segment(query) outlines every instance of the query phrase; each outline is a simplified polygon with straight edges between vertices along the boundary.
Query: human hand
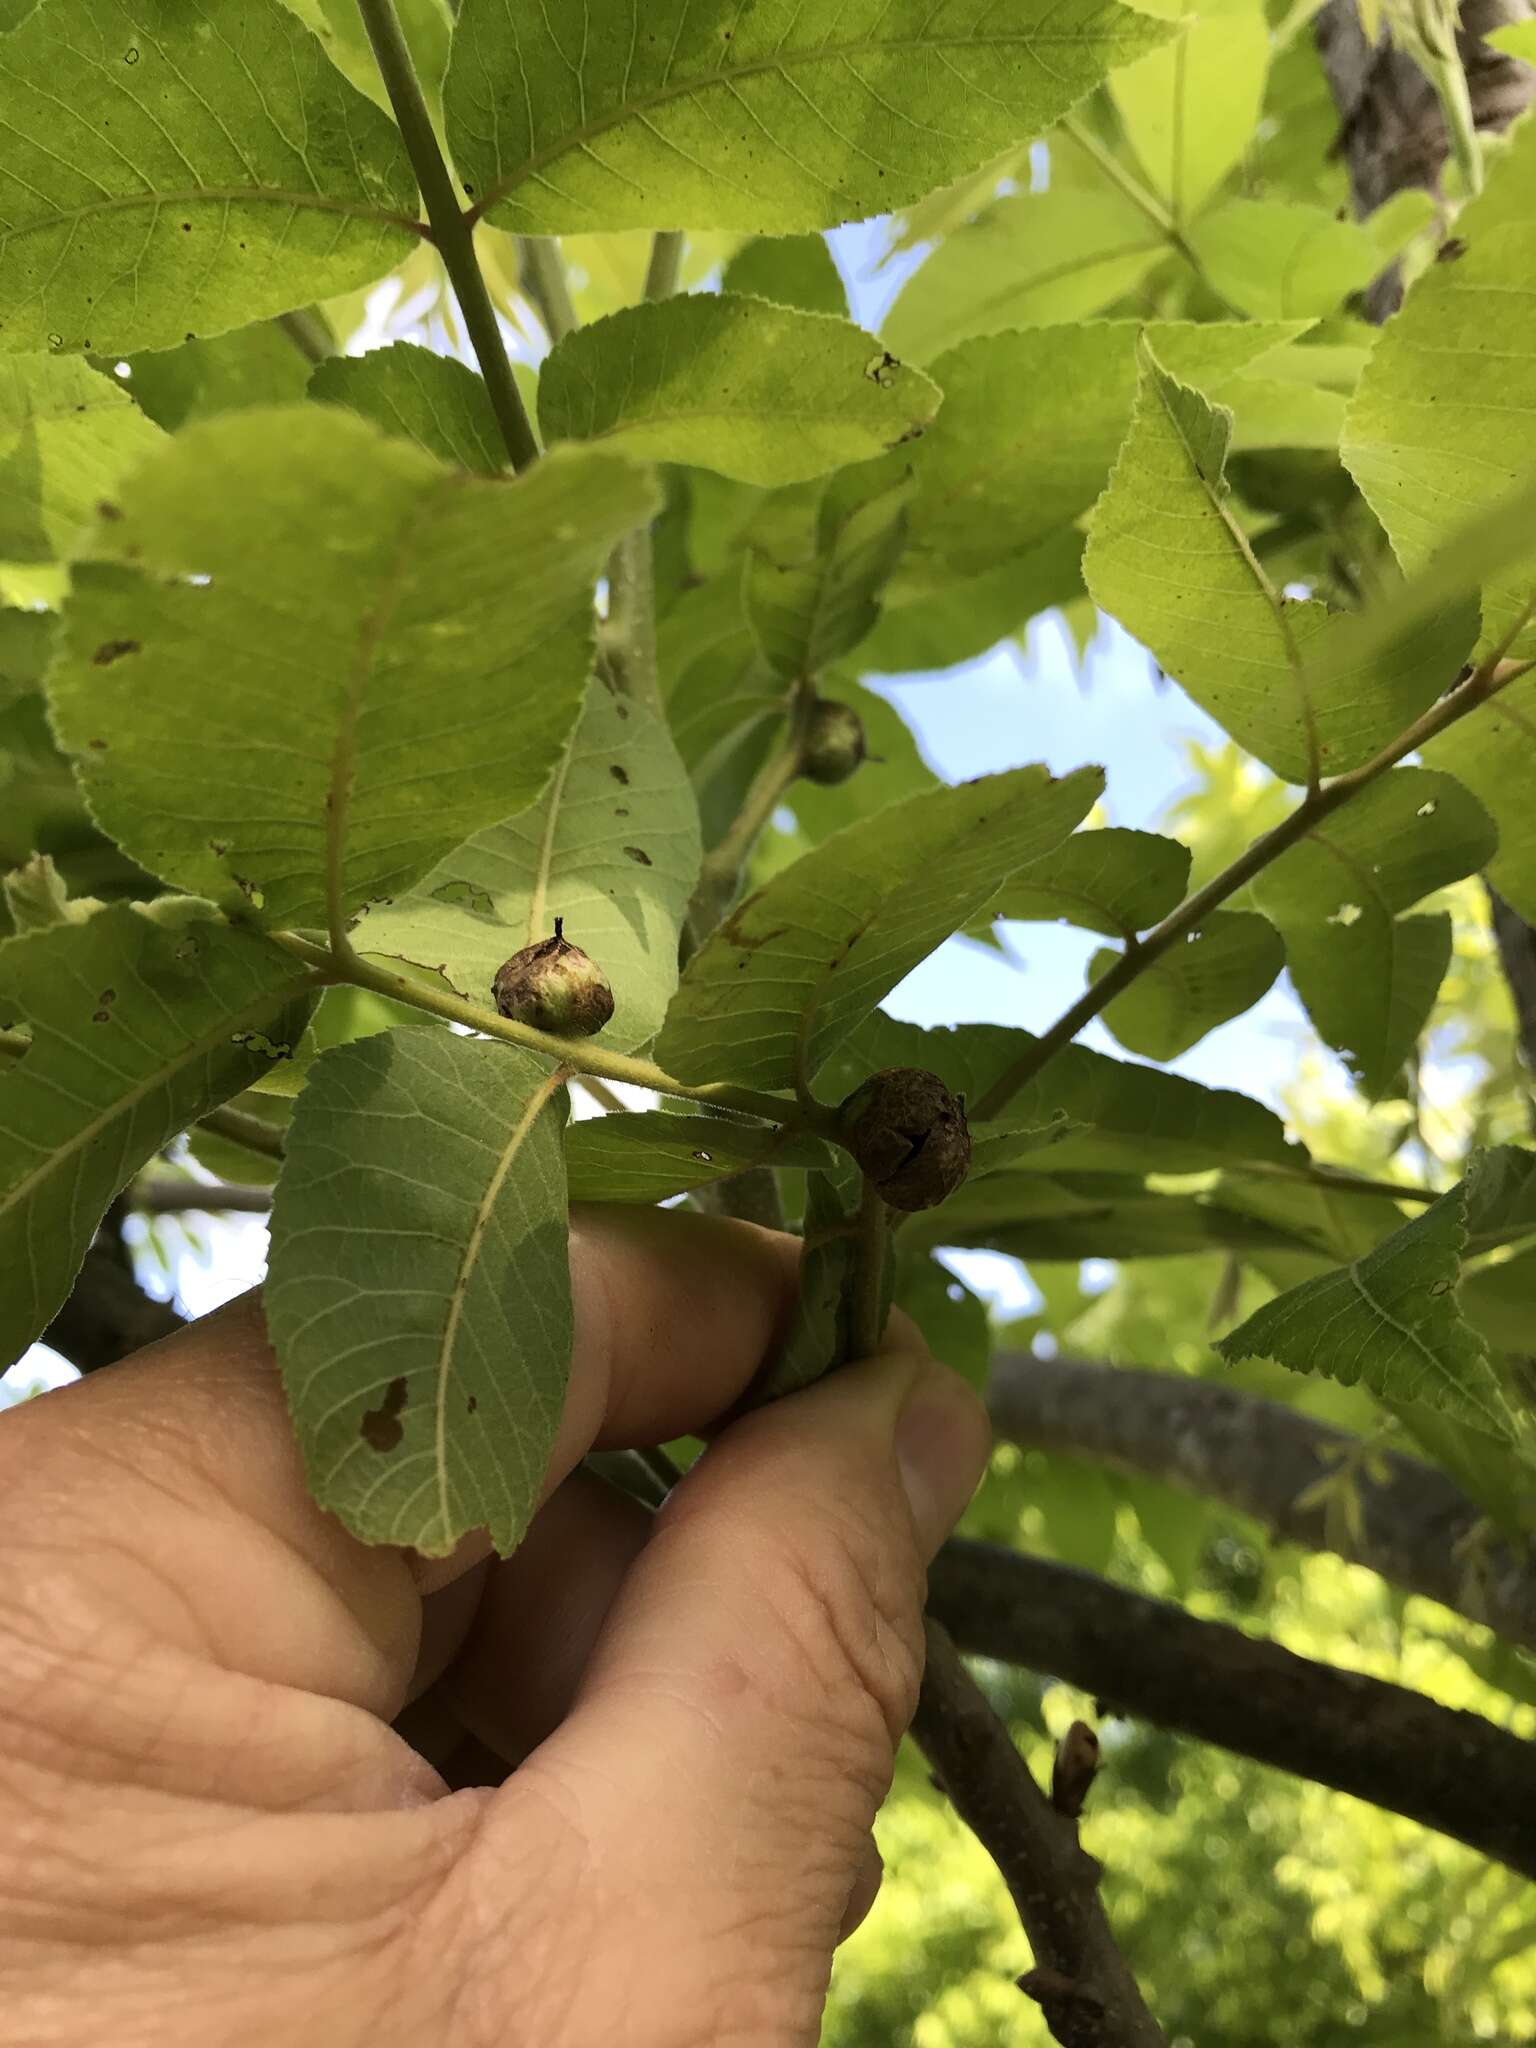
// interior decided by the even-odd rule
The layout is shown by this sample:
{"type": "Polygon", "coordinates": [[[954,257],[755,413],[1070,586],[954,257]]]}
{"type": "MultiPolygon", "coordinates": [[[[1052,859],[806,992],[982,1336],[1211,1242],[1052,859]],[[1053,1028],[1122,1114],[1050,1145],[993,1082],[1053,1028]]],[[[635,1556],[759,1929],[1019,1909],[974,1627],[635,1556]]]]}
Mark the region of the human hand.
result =
{"type": "Polygon", "coordinates": [[[515,1557],[498,1563],[472,1541],[441,1563],[360,1545],[309,1499],[254,1297],[83,1384],[26,1405],[0,1423],[7,1545],[0,1604],[0,2034],[8,2048],[608,2048],[798,2048],[816,2041],[833,1946],[872,1901],[879,1868],[869,1833],[921,1673],[923,1569],[981,1476],[988,1436],[980,1405],[897,1318],[881,1355],[726,1427],[655,1519],[577,1467],[586,1451],[709,1431],[753,1378],[794,1293],[794,1244],[748,1226],[656,1212],[585,1211],[572,1225],[575,1336],[569,1393],[541,1509],[515,1557]],[[404,1710],[434,1749],[517,1765],[503,1784],[454,1789],[391,1724],[404,1710]]]}

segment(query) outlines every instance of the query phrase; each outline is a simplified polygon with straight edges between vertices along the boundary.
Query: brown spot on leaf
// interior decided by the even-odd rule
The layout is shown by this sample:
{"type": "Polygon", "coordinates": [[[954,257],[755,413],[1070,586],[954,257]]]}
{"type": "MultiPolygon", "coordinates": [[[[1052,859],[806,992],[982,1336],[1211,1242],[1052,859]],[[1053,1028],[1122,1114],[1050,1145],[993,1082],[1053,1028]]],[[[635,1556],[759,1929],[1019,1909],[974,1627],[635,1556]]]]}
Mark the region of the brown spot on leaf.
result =
{"type": "Polygon", "coordinates": [[[106,751],[108,744],[106,740],[102,738],[92,738],[88,743],[89,748],[93,750],[106,751]]]}
{"type": "Polygon", "coordinates": [[[649,855],[638,847],[626,845],[623,849],[626,856],[638,864],[651,867],[652,863],[649,855]]]}
{"type": "Polygon", "coordinates": [[[882,350],[872,357],[865,366],[864,374],[868,380],[873,381],[882,388],[889,389],[895,384],[898,373],[902,367],[900,361],[888,351],[882,350]]]}
{"type": "Polygon", "coordinates": [[[398,1419],[408,1400],[408,1384],[405,1376],[398,1376],[389,1383],[379,1406],[365,1413],[361,1422],[359,1434],[369,1447],[382,1454],[397,1449],[403,1438],[403,1426],[398,1419]]]}
{"type": "Polygon", "coordinates": [[[125,657],[142,651],[140,642],[129,639],[104,641],[97,649],[93,657],[93,664],[99,666],[107,666],[125,657]]]}
{"type": "Polygon", "coordinates": [[[628,786],[631,777],[622,765],[616,763],[610,765],[609,772],[612,778],[621,784],[628,786]]]}
{"type": "Polygon", "coordinates": [[[1439,263],[1447,263],[1459,260],[1467,251],[1468,245],[1464,239],[1453,236],[1446,239],[1437,250],[1435,260],[1439,263]]]}
{"type": "Polygon", "coordinates": [[[476,1413],[478,1409],[478,1400],[476,1396],[470,1395],[466,1403],[467,1413],[472,1415],[476,1413]]]}
{"type": "Polygon", "coordinates": [[[121,521],[123,514],[120,507],[109,501],[103,500],[98,503],[96,510],[99,518],[108,522],[121,521]]]}

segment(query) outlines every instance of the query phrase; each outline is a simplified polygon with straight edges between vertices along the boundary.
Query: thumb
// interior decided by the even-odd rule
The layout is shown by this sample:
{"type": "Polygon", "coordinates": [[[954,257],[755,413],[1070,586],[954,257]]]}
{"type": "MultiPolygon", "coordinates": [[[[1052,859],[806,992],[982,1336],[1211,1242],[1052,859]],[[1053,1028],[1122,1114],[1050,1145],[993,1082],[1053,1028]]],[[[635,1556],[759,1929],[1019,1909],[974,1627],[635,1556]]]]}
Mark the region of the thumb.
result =
{"type": "Polygon", "coordinates": [[[511,1781],[489,1826],[524,1836],[530,1794],[544,1817],[555,1811],[582,1836],[581,1867],[603,1896],[583,1902],[626,1982],[647,1981],[647,2009],[690,2012],[728,1986],[729,2006],[711,2040],[815,2041],[833,1946],[868,1853],[868,1828],[889,1785],[895,1749],[914,1709],[921,1666],[925,1566],[963,1509],[984,1467],[990,1438],[982,1405],[960,1378],[911,1347],[865,1361],[729,1427],[671,1496],[605,1623],[572,1713],[511,1781]]]}

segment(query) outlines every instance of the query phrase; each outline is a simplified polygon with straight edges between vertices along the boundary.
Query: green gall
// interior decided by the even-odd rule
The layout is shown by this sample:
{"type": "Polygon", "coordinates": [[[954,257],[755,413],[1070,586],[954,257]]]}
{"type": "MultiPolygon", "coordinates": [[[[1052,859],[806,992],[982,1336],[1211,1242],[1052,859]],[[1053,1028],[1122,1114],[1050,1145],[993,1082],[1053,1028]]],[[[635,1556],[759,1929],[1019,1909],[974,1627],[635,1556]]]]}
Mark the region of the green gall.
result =
{"type": "Polygon", "coordinates": [[[556,918],[554,935],[513,954],[497,971],[491,991],[499,1015],[561,1037],[592,1036],[610,1021],[615,1008],[611,986],[601,969],[583,950],[564,939],[562,919],[556,918]]]}
{"type": "Polygon", "coordinates": [[[807,720],[802,746],[800,773],[806,778],[820,785],[836,785],[850,778],[866,758],[867,742],[862,720],[851,706],[838,700],[819,698],[812,707],[807,720]]]}

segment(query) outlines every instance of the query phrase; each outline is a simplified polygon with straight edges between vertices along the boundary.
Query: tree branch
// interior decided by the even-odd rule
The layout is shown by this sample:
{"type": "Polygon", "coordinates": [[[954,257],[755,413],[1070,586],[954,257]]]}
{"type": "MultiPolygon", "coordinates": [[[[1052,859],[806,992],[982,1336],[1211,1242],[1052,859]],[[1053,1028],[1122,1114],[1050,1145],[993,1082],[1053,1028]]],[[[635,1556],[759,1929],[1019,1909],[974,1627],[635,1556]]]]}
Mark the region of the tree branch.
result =
{"type": "Polygon", "coordinates": [[[271,1209],[272,1191],[269,1187],[226,1183],[205,1183],[178,1174],[143,1175],[129,1186],[122,1199],[127,1210],[150,1214],[171,1214],[191,1212],[264,1214],[271,1209]]]}
{"type": "Polygon", "coordinates": [[[944,1627],[928,1622],[927,1659],[913,1732],[959,1816],[981,1841],[1003,1875],[1035,1954],[1036,1968],[1020,1979],[1020,1988],[1038,2002],[1052,2034],[1066,2048],[1163,2048],[1164,2039],[1116,1945],[1097,1893],[1102,1868],[1079,1844],[1076,1822],[1041,1791],[1003,1724],[973,1681],[944,1627]]]}
{"type": "MultiPolygon", "coordinates": [[[[1504,661],[1501,646],[1367,763],[1310,790],[1292,813],[1248,846],[1245,851],[1135,943],[1128,945],[1113,965],[1084,992],[979,1099],[971,1115],[980,1122],[1000,1116],[1021,1088],[1163,953],[1201,925],[1209,913],[1253,879],[1327,817],[1434,736],[1475,709],[1530,669],[1530,662],[1504,661]]],[[[1529,605],[1517,624],[1522,628],[1531,614],[1529,605]]]]}
{"type": "MultiPolygon", "coordinates": [[[[997,1435],[1020,1445],[1084,1456],[1125,1472],[1147,1475],[1221,1502],[1257,1520],[1277,1538],[1318,1551],[1337,1547],[1324,1503],[1303,1499],[1319,1482],[1339,1475],[1341,1459],[1361,1448],[1359,1439],[1283,1406],[1207,1380],[1065,1359],[1001,1353],[994,1360],[987,1395],[997,1435]]],[[[1483,1511],[1440,1470],[1399,1453],[1372,1450],[1372,1464],[1387,1475],[1379,1481],[1363,1468],[1355,1475],[1360,1521],[1345,1555],[1402,1588],[1432,1599],[1536,1652],[1536,1577],[1531,1560],[1500,1540],[1470,1541],[1487,1523],[1483,1511]]]]}
{"type": "Polygon", "coordinates": [[[84,1374],[115,1363],[129,1354],[182,1328],[183,1320],[171,1303],[154,1300],[139,1287],[132,1273],[108,1245],[99,1240],[88,1251],[67,1299],[39,1340],[58,1352],[84,1374]]]}
{"type": "Polygon", "coordinates": [[[497,318],[474,250],[473,227],[463,210],[438,142],[393,0],[358,0],[358,8],[418,183],[433,238],[453,287],[513,469],[523,470],[538,458],[538,444],[515,382],[497,318]]]}
{"type": "Polygon", "coordinates": [[[1097,1695],[1108,1710],[1130,1714],[1337,1789],[1435,1829],[1530,1877],[1536,1877],[1536,1747],[1474,1714],[1446,1708],[1409,1689],[1311,1660],[1103,1581],[1089,1573],[987,1544],[953,1540],[930,1570],[929,1606],[962,1649],[1064,1679],[1097,1695]]]}

